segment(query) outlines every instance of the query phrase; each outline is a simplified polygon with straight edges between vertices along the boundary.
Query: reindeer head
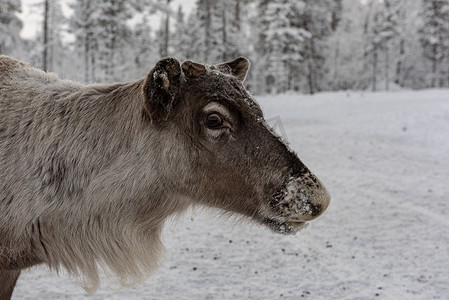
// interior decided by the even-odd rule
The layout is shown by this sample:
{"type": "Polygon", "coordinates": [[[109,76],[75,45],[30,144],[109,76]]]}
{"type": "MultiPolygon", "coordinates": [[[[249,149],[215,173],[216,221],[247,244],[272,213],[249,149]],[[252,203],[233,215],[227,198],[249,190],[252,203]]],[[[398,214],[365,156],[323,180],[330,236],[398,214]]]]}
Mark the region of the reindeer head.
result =
{"type": "Polygon", "coordinates": [[[249,61],[245,58],[241,57],[232,61],[210,66],[187,61],[180,65],[177,60],[170,58],[160,60],[147,77],[144,87],[145,108],[150,120],[148,125],[156,128],[165,138],[160,151],[166,153],[165,159],[168,166],[164,172],[166,179],[172,182],[173,193],[185,195],[197,203],[239,213],[249,217],[279,233],[295,233],[309,221],[321,215],[329,205],[330,197],[324,186],[308,169],[297,156],[273,131],[267,124],[260,107],[244,87],[243,83],[249,68],[249,61]]]}

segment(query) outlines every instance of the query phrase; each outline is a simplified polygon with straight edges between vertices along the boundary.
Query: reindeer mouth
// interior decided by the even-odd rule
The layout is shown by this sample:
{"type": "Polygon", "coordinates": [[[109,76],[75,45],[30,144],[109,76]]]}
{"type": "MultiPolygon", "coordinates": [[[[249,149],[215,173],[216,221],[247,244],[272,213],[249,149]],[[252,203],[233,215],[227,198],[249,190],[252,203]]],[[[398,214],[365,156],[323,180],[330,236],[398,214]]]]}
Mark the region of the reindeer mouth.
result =
{"type": "Polygon", "coordinates": [[[301,178],[289,178],[286,184],[274,193],[269,203],[269,210],[265,214],[262,222],[270,228],[274,232],[282,234],[295,234],[308,226],[307,222],[317,218],[325,211],[328,206],[330,201],[330,197],[326,189],[314,175],[310,174],[301,178]]]}
{"type": "Polygon", "coordinates": [[[295,234],[308,226],[308,223],[301,221],[289,220],[291,221],[281,221],[276,219],[270,218],[265,218],[263,221],[264,224],[270,228],[273,232],[285,235],[295,235],[295,234]]]}

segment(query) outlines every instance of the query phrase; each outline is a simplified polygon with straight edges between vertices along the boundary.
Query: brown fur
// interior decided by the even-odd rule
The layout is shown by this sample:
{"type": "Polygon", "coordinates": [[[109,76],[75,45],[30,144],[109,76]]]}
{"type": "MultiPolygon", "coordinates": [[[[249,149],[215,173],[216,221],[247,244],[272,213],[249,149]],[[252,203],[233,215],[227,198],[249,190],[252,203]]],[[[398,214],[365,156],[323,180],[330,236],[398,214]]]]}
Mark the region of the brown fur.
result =
{"type": "Polygon", "coordinates": [[[1,282],[2,286],[0,289],[0,300],[6,300],[10,299],[14,289],[15,285],[20,274],[20,270],[9,270],[11,271],[6,271],[0,272],[0,284],[1,282]]]}
{"type": "Polygon", "coordinates": [[[108,85],[84,85],[62,80],[7,57],[0,56],[0,231],[0,283],[13,285],[18,275],[15,271],[43,262],[57,271],[62,266],[72,274],[84,278],[87,288],[94,290],[99,284],[98,268],[112,271],[124,285],[144,279],[157,267],[163,247],[160,241],[160,234],[166,217],[183,211],[191,204],[201,204],[243,214],[280,232],[289,224],[308,221],[322,213],[328,204],[328,196],[321,184],[300,161],[266,126],[260,108],[242,86],[249,65],[246,59],[240,58],[226,65],[208,66],[187,62],[181,66],[175,59],[162,59],[146,78],[134,82],[108,85]],[[290,207],[279,209],[289,199],[290,204],[299,199],[295,192],[286,198],[280,197],[293,180],[307,199],[300,214],[290,207]],[[221,113],[230,128],[209,129],[204,120],[212,113],[221,113]],[[307,204],[315,209],[313,216],[305,208],[307,204]],[[313,189],[305,186],[313,182],[313,189]]]}

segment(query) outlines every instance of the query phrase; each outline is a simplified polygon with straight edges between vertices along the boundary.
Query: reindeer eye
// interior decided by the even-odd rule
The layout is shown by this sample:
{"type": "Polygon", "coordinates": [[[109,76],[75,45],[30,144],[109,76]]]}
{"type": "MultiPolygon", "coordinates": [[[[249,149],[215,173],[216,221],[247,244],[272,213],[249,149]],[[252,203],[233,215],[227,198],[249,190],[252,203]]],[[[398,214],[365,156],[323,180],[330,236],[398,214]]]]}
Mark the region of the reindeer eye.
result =
{"type": "Polygon", "coordinates": [[[207,116],[206,122],[206,126],[211,129],[216,129],[220,128],[223,124],[223,120],[222,119],[219,115],[214,113],[207,116]]]}

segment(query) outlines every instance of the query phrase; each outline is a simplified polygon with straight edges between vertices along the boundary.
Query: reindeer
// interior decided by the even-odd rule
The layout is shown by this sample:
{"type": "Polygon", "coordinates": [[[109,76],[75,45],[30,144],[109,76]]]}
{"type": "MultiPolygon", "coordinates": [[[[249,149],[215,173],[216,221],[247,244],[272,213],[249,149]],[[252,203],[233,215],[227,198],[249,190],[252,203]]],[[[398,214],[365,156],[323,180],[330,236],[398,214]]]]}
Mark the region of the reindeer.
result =
{"type": "Polygon", "coordinates": [[[71,274],[80,277],[88,290],[93,291],[99,286],[99,268],[110,270],[124,285],[145,279],[157,267],[163,247],[159,238],[164,222],[168,217],[183,212],[191,205],[203,205],[242,215],[268,227],[276,233],[292,234],[304,227],[306,223],[322,214],[329,204],[330,197],[324,186],[308,169],[297,156],[267,125],[260,107],[243,86],[250,62],[244,57],[215,65],[206,65],[187,61],[181,64],[174,58],[161,59],[145,78],[129,83],[83,85],[61,79],[5,56],[0,57],[0,299],[9,299],[21,270],[39,264],[45,264],[55,271],[63,267],[71,274]]]}

